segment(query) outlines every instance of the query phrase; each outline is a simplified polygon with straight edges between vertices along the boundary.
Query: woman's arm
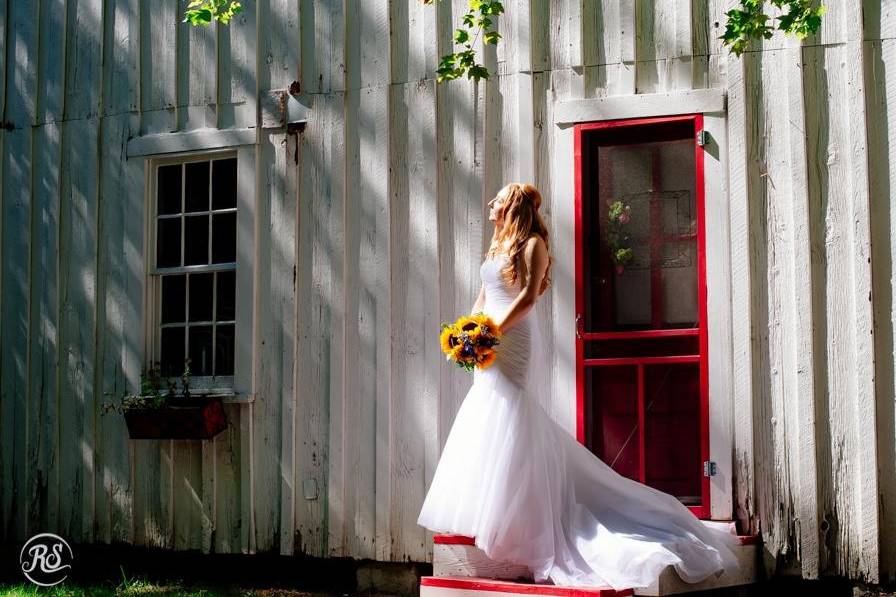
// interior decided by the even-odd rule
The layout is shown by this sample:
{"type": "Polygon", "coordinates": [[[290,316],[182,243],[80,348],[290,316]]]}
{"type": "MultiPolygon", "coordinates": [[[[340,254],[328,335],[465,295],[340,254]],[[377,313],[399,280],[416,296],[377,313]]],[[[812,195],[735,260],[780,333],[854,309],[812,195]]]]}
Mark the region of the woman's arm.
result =
{"type": "Polygon", "coordinates": [[[548,256],[546,246],[542,238],[537,236],[528,240],[523,252],[523,257],[528,275],[519,294],[510,305],[502,320],[495,321],[501,331],[506,331],[511,328],[532,308],[538,298],[541,285],[548,263],[548,256]]]}
{"type": "Polygon", "coordinates": [[[482,285],[479,294],[470,313],[471,315],[476,313],[482,310],[484,306],[485,302],[485,287],[483,283],[482,285]]]}

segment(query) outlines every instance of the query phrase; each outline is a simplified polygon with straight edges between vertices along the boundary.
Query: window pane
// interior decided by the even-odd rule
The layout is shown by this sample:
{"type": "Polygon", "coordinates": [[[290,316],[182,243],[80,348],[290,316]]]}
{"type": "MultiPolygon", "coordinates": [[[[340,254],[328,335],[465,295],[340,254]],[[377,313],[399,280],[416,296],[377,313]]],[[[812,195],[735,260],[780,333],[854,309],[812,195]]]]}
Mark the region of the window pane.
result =
{"type": "Polygon", "coordinates": [[[205,162],[190,162],[185,165],[186,172],[185,189],[185,212],[209,211],[209,162],[205,162]]]}
{"type": "Polygon", "coordinates": [[[236,261],[236,212],[229,212],[227,213],[217,213],[213,215],[212,263],[227,263],[236,261]]]}
{"type": "Polygon", "coordinates": [[[185,321],[186,281],[186,275],[166,275],[162,277],[162,294],[161,317],[161,323],[179,323],[185,321]]]}
{"type": "Polygon", "coordinates": [[[201,325],[199,326],[190,326],[189,331],[189,350],[191,374],[199,376],[212,375],[212,326],[208,325],[201,325]]]}
{"type": "Polygon", "coordinates": [[[236,195],[237,173],[236,168],[237,162],[236,158],[228,158],[230,159],[217,160],[213,161],[212,171],[213,175],[212,204],[213,209],[235,208],[237,206],[236,199],[236,195]]]}
{"type": "Polygon", "coordinates": [[[214,273],[190,274],[189,301],[189,321],[193,322],[202,321],[211,321],[212,317],[212,309],[213,299],[212,288],[214,273]]]}
{"type": "Polygon", "coordinates": [[[180,213],[181,209],[181,176],[182,166],[179,164],[174,165],[162,166],[158,168],[157,187],[157,198],[158,214],[171,214],[180,213]]]}
{"type": "Polygon", "coordinates": [[[217,307],[216,321],[231,321],[235,319],[235,271],[222,271],[217,273],[217,307]]]}
{"type": "Polygon", "coordinates": [[[234,369],[234,324],[220,324],[216,326],[216,352],[215,375],[233,375],[234,369]]]}
{"type": "Polygon", "coordinates": [[[175,218],[157,219],[157,267],[181,266],[180,250],[181,246],[181,218],[175,218]]]}
{"type": "MultiPolygon", "coordinates": [[[[184,365],[184,327],[170,327],[161,329],[161,367],[163,376],[173,376],[178,377],[183,373],[184,365]]],[[[166,388],[168,384],[164,384],[166,388]]]]}
{"type": "Polygon", "coordinates": [[[185,254],[184,265],[208,264],[208,215],[185,217],[185,254]]]}

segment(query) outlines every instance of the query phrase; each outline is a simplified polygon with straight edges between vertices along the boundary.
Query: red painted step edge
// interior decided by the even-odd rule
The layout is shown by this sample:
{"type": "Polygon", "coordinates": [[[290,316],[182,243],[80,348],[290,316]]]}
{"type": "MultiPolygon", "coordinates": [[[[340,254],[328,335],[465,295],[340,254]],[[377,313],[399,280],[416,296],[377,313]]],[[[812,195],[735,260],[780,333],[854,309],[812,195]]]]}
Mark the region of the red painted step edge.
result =
{"type": "MultiPolygon", "coordinates": [[[[433,538],[434,544],[452,544],[475,545],[475,539],[471,537],[455,534],[434,534],[433,538]]],[[[741,545],[754,545],[762,542],[758,534],[752,535],[737,535],[741,545]]]]}
{"type": "Polygon", "coordinates": [[[632,589],[617,590],[607,587],[571,587],[548,584],[521,583],[477,577],[446,577],[422,576],[420,582],[421,586],[468,590],[501,592],[525,595],[550,595],[566,597],[625,597],[633,594],[632,589]]]}
{"type": "Polygon", "coordinates": [[[433,538],[434,544],[456,544],[475,545],[475,538],[457,534],[434,534],[433,538]]]}

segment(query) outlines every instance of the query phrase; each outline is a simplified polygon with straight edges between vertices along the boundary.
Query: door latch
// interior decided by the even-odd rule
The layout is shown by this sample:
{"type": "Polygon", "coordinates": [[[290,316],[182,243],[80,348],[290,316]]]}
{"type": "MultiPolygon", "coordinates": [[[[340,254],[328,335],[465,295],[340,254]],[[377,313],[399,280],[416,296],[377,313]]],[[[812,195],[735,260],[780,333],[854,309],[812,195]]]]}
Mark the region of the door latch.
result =
{"type": "Polygon", "coordinates": [[[717,464],[713,461],[708,460],[703,462],[703,476],[708,477],[715,476],[717,473],[717,464]]]}

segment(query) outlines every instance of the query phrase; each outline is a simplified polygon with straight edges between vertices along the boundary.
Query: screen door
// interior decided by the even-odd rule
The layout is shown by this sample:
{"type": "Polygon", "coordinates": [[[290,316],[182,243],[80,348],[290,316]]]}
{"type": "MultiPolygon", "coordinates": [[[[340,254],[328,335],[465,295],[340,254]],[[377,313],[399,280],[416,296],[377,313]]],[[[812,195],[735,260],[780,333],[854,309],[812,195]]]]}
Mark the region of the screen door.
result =
{"type": "Polygon", "coordinates": [[[696,142],[703,116],[692,115],[666,118],[637,119],[583,124],[576,126],[576,317],[578,438],[617,472],[680,498],[698,516],[709,517],[708,436],[707,356],[702,147],[696,142]]]}

